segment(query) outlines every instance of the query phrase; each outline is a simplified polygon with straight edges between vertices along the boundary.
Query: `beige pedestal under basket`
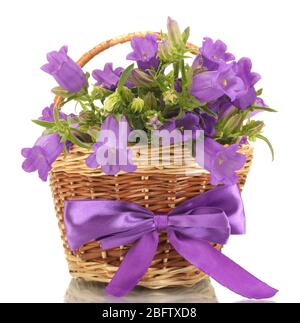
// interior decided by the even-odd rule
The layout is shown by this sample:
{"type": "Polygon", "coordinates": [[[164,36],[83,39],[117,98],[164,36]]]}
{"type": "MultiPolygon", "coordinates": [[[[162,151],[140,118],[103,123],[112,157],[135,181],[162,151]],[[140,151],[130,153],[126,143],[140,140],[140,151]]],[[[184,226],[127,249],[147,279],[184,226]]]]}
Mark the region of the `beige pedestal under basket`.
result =
{"type": "MultiPolygon", "coordinates": [[[[132,173],[121,173],[115,176],[109,176],[102,173],[100,169],[91,169],[84,164],[91,151],[74,146],[66,157],[62,155],[54,162],[50,176],[50,181],[55,207],[70,273],[74,278],[79,277],[89,281],[109,282],[118,268],[130,246],[122,246],[106,251],[102,250],[97,241],[90,241],[74,253],[69,249],[66,237],[63,217],[65,200],[90,199],[124,200],[134,202],[161,214],[166,212],[190,198],[214,188],[210,183],[210,174],[202,168],[192,159],[187,159],[184,164],[179,166],[175,163],[166,165],[162,163],[157,166],[147,165],[143,157],[143,151],[135,152],[140,158],[135,162],[138,166],[136,171],[132,173]]],[[[204,273],[190,264],[177,253],[168,242],[166,234],[160,232],[160,242],[154,260],[139,285],[155,289],[164,287],[187,286],[192,286],[207,276],[204,273]]],[[[78,62],[83,67],[91,58],[112,46],[128,41],[134,36],[144,36],[148,33],[135,33],[113,39],[102,43],[84,55],[78,62]]],[[[238,173],[239,177],[238,184],[241,191],[245,183],[253,155],[253,149],[245,144],[239,151],[247,156],[247,161],[243,168],[238,173]]],[[[221,245],[213,245],[220,250],[221,245]]],[[[60,102],[58,97],[55,102],[60,102]]],[[[193,49],[193,45],[188,45],[193,49]]]]}

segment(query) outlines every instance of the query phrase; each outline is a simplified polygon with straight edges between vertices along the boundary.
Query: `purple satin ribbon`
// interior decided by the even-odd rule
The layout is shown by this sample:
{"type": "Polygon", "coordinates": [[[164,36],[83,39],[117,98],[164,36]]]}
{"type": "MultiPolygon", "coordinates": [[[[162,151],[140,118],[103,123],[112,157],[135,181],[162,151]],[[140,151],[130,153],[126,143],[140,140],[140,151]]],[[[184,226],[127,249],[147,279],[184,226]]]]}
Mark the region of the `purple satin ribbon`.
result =
{"type": "Polygon", "coordinates": [[[167,214],[155,214],[150,210],[131,202],[110,200],[75,200],[65,201],[65,211],[64,218],[67,238],[71,249],[76,250],[82,245],[92,240],[99,240],[103,249],[108,249],[136,242],[132,248],[128,251],[118,270],[105,290],[115,296],[123,296],[132,290],[144,275],[151,264],[158,246],[159,237],[158,231],[167,231],[169,241],[180,255],[195,266],[229,289],[245,297],[258,299],[271,297],[276,294],[277,290],[269,286],[252,275],[212,246],[209,242],[225,244],[231,234],[245,234],[245,220],[243,204],[238,187],[234,186],[221,186],[193,198],[173,209],[167,214]]]}

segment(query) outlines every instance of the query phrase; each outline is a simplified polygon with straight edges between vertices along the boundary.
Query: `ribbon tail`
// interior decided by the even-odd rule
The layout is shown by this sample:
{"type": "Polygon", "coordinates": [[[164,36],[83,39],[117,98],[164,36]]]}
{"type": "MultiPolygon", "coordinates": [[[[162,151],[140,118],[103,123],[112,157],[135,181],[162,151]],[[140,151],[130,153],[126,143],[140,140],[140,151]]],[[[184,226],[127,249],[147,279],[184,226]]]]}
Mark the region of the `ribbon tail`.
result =
{"type": "Polygon", "coordinates": [[[107,293],[117,297],[122,297],[129,293],[137,284],[144,275],[150,266],[156,252],[158,244],[158,235],[156,231],[152,231],[152,232],[145,234],[142,238],[138,240],[136,244],[128,251],[119,268],[105,290],[107,293]]]}
{"type": "Polygon", "coordinates": [[[260,280],[241,267],[212,246],[207,241],[195,240],[185,237],[179,238],[174,231],[169,230],[168,235],[171,243],[178,253],[192,264],[210,276],[224,286],[236,293],[244,297],[258,299],[269,298],[275,295],[278,291],[260,280]]]}

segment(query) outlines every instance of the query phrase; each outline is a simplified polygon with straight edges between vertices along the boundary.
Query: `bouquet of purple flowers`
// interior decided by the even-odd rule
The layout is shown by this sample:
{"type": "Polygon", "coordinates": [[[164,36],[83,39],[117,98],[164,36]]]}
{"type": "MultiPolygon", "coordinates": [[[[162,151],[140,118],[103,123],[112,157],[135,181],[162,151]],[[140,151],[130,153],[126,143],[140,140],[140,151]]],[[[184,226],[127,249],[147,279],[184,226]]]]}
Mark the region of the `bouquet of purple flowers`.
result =
{"type": "Polygon", "coordinates": [[[52,92],[60,97],[56,105],[44,108],[42,116],[32,121],[45,129],[42,135],[31,148],[24,148],[21,153],[25,158],[23,169],[28,172],[38,171],[40,178],[45,181],[52,164],[63,151],[67,154],[73,144],[93,151],[85,163],[92,168],[100,168],[105,174],[114,175],[120,171],[131,172],[137,168],[130,161],[129,150],[117,142],[114,147],[125,154],[126,163],[120,163],[118,157],[112,164],[97,158],[97,151],[105,144],[100,139],[100,130],[111,130],[118,134],[120,121],[124,123],[127,130],[143,130],[150,137],[150,133],[163,130],[172,131],[176,130],[183,134],[187,129],[193,133],[188,139],[195,140],[197,131],[204,133],[204,168],[211,172],[211,184],[232,184],[237,182],[236,171],[242,168],[245,162],[245,157],[237,151],[242,144],[259,139],[264,140],[269,146],[273,156],[273,149],[268,139],[262,134],[264,122],[252,118],[260,111],[275,111],[267,106],[261,97],[262,89],[255,89],[256,84],[260,79],[260,75],[252,71],[252,63],[248,57],[235,60],[235,56],[227,51],[227,46],[220,40],[214,41],[210,38],[204,38],[201,48],[197,49],[188,45],[189,28],[181,32],[176,21],[168,17],[167,33],[149,34],[144,37],[133,37],[131,41],[132,52],[127,55],[127,59],[136,62],[125,68],[120,67],[114,68],[112,63],[106,63],[103,68],[94,70],[91,75],[86,72],[68,56],[68,49],[65,45],[58,51],[49,52],[47,56],[48,62],[41,69],[53,76],[59,86],[55,87],[52,92]],[[59,110],[70,101],[81,107],[79,113],[67,115],[59,110]],[[190,60],[192,54],[196,54],[194,61],[190,60]]]}

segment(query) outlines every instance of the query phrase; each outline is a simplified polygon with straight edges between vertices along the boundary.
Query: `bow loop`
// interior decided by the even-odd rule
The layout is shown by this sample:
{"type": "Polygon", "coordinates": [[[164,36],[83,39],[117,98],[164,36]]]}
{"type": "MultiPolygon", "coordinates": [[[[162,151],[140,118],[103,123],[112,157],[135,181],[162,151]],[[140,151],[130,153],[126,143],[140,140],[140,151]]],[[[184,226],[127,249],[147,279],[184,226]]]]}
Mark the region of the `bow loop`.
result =
{"type": "Polygon", "coordinates": [[[169,213],[170,215],[185,214],[192,214],[193,212],[197,213],[199,209],[204,207],[209,212],[209,208],[218,209],[223,211],[225,213],[231,229],[231,234],[245,234],[245,220],[244,209],[239,189],[237,185],[230,185],[228,186],[219,186],[215,188],[188,200],[179,206],[175,208],[169,213]]]}
{"type": "Polygon", "coordinates": [[[82,245],[92,240],[100,240],[101,244],[104,249],[117,247],[123,244],[132,243],[142,236],[146,232],[151,231],[153,224],[153,213],[149,210],[137,204],[125,201],[95,200],[70,200],[65,202],[64,211],[64,219],[69,246],[72,250],[76,250],[82,245]]]}
{"type": "Polygon", "coordinates": [[[191,210],[188,214],[169,215],[169,230],[173,230],[182,234],[184,234],[196,240],[204,239],[204,240],[220,244],[225,244],[230,236],[230,225],[227,216],[224,211],[218,208],[206,207],[199,207],[191,210]]]}

